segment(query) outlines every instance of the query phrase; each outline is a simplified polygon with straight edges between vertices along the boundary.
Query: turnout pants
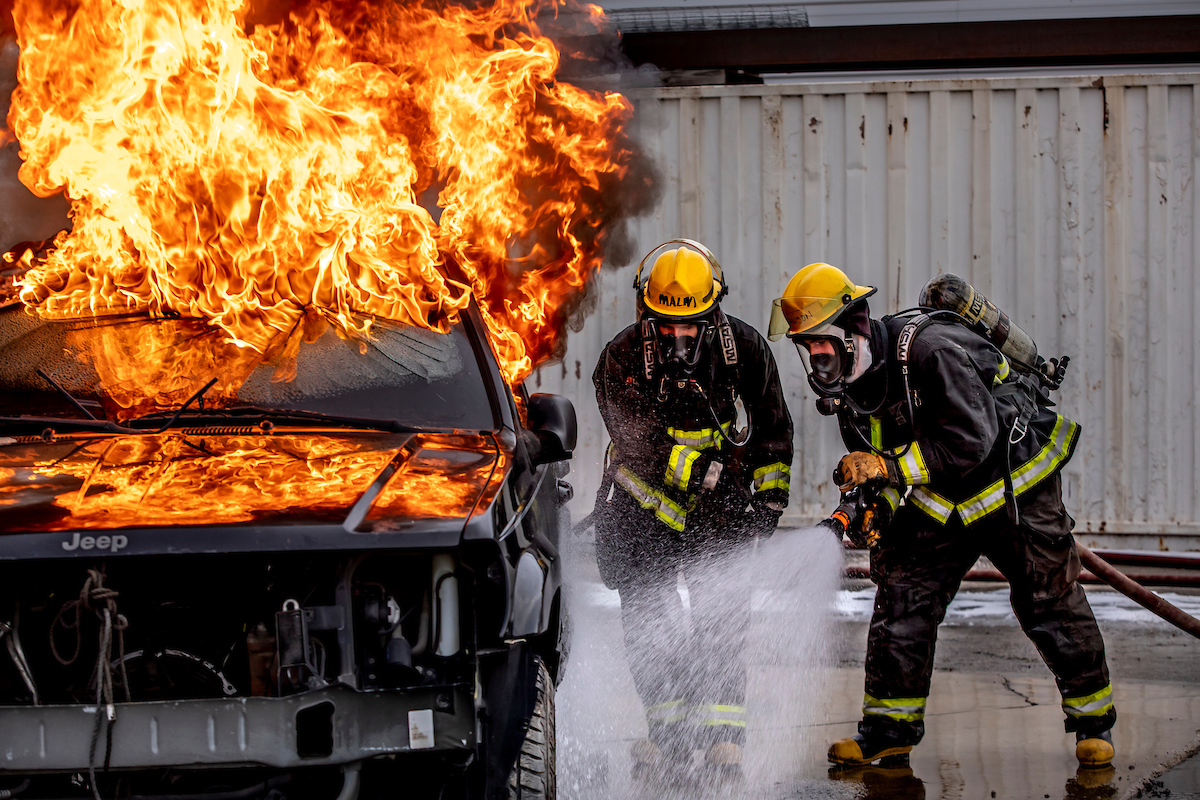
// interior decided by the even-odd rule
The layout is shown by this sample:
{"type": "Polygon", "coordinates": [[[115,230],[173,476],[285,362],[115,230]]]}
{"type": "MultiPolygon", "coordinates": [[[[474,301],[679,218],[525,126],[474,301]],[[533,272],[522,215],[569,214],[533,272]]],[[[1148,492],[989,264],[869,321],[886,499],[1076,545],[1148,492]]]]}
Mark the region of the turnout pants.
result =
{"type": "Polygon", "coordinates": [[[633,503],[617,488],[606,530],[598,530],[598,558],[605,581],[619,590],[626,655],[635,686],[644,705],[650,738],[666,751],[683,752],[719,742],[745,743],[746,699],[745,641],[750,619],[750,586],[747,573],[749,545],[744,536],[671,531],[633,503]],[[681,575],[688,599],[686,608],[678,587],[681,575]]]}
{"type": "Polygon", "coordinates": [[[860,733],[894,740],[899,744],[916,744],[924,734],[924,712],[932,675],[937,629],[963,578],[981,554],[986,555],[1011,584],[1010,601],[1018,621],[1056,678],[1066,716],[1066,730],[1098,733],[1111,728],[1116,719],[1102,637],[1082,587],[1077,582],[1081,565],[1071,532],[1074,522],[1062,506],[1060,477],[1056,475],[1021,500],[1020,524],[1014,526],[1003,509],[968,529],[955,517],[944,527],[912,507],[901,508],[871,555],[871,573],[877,589],[865,664],[865,693],[860,733]]]}

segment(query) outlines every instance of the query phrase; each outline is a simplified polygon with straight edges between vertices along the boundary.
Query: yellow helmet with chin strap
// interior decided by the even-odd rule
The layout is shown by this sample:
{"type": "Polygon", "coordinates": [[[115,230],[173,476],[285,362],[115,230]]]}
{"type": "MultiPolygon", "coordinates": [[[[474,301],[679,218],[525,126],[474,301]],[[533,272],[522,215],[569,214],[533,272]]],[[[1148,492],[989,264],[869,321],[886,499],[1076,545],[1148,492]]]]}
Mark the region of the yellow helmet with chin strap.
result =
{"type": "Polygon", "coordinates": [[[843,310],[855,301],[863,299],[875,293],[876,287],[856,285],[842,270],[827,263],[812,263],[799,270],[788,283],[781,298],[774,299],[767,337],[773,342],[785,336],[816,336],[824,334],[829,326],[836,324],[843,310]]]}
{"type": "Polygon", "coordinates": [[[639,305],[651,316],[682,322],[708,315],[728,291],[720,264],[710,250],[698,242],[688,239],[673,239],[652,249],[638,266],[634,286],[638,291],[639,305]],[[643,272],[648,261],[652,266],[643,278],[643,272]]]}

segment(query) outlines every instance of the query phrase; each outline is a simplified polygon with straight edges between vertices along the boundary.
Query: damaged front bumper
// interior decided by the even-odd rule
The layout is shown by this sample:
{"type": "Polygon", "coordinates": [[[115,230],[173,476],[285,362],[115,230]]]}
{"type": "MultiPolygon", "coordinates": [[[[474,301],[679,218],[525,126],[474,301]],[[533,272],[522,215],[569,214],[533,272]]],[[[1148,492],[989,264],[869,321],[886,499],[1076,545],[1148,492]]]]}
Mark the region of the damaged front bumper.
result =
{"type": "MultiPolygon", "coordinates": [[[[464,687],[424,687],[399,691],[362,692],[345,687],[329,687],[280,698],[256,697],[123,703],[116,704],[111,733],[112,749],[109,762],[112,769],[262,766],[285,768],[346,764],[377,756],[422,752],[469,751],[476,746],[475,708],[470,694],[464,687]]],[[[107,708],[92,705],[0,706],[0,769],[10,772],[51,772],[82,771],[105,761],[105,718],[94,757],[91,752],[97,712],[107,719],[107,708]]]]}

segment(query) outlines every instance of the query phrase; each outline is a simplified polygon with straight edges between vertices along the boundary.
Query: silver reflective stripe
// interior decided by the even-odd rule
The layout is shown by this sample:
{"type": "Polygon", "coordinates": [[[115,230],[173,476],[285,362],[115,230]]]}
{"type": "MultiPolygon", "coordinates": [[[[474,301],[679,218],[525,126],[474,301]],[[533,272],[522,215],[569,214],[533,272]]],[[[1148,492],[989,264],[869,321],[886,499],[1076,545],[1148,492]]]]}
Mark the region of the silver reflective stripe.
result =
{"type": "MultiPolygon", "coordinates": [[[[721,433],[715,428],[706,428],[698,430],[686,430],[668,427],[667,434],[675,440],[677,444],[684,445],[702,450],[712,447],[721,448],[721,433]]],[[[722,424],[721,429],[728,433],[734,423],[730,421],[722,424]]]]}
{"type": "Polygon", "coordinates": [[[779,461],[756,469],[753,475],[754,488],[756,492],[772,489],[781,489],[788,492],[790,486],[790,479],[791,471],[789,466],[779,461]]]}
{"type": "Polygon", "coordinates": [[[863,715],[885,716],[894,720],[914,722],[923,719],[926,703],[926,698],[907,698],[879,699],[864,693],[863,710],[863,715]]]}
{"type": "Polygon", "coordinates": [[[931,517],[943,524],[947,523],[955,510],[954,504],[931,491],[925,486],[918,486],[908,496],[907,502],[915,506],[931,517]]]}
{"type": "Polygon", "coordinates": [[[899,455],[905,448],[895,448],[892,453],[898,460],[900,469],[908,486],[918,486],[928,483],[931,477],[918,443],[914,440],[903,455],[899,455]]]}
{"type": "Polygon", "coordinates": [[[892,487],[888,487],[881,491],[879,496],[887,502],[893,514],[899,505],[901,498],[899,491],[892,487]]]}
{"type": "Polygon", "coordinates": [[[615,482],[628,492],[639,504],[642,508],[654,511],[657,518],[673,530],[683,532],[686,518],[686,511],[661,493],[653,490],[626,467],[620,467],[614,477],[615,482]]]}
{"type": "MultiPolygon", "coordinates": [[[[1079,434],[1078,424],[1056,414],[1056,423],[1048,441],[1036,455],[1012,473],[1013,494],[1019,496],[1051,475],[1065,462],[1079,434]]],[[[977,494],[958,505],[958,512],[964,523],[968,526],[1003,506],[1005,501],[1005,487],[1002,479],[995,482],[977,494]]]]}
{"type": "Polygon", "coordinates": [[[693,463],[702,455],[700,450],[684,445],[675,445],[672,449],[669,457],[665,479],[666,485],[686,491],[690,483],[693,463]]]}
{"type": "Polygon", "coordinates": [[[1072,717],[1101,716],[1113,707],[1111,683],[1102,690],[1090,695],[1074,698],[1063,698],[1062,707],[1065,713],[1072,717]]]}

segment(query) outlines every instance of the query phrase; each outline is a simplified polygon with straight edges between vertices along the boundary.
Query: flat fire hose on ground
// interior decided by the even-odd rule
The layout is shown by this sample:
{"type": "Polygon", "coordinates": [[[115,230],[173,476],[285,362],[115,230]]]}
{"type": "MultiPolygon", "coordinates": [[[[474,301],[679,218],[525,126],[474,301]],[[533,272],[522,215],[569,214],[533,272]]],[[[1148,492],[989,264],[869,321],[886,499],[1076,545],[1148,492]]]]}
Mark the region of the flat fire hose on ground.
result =
{"type": "Polygon", "coordinates": [[[1097,576],[1110,586],[1181,630],[1200,639],[1200,621],[1142,586],[1128,577],[1083,545],[1076,542],[1081,562],[1097,576]]]}

